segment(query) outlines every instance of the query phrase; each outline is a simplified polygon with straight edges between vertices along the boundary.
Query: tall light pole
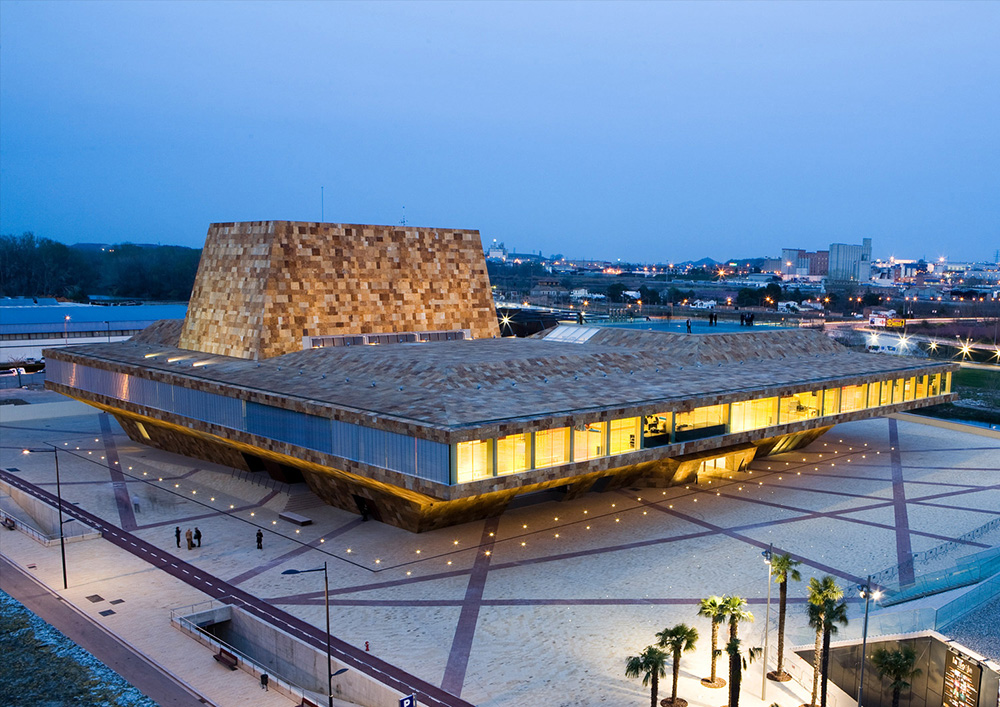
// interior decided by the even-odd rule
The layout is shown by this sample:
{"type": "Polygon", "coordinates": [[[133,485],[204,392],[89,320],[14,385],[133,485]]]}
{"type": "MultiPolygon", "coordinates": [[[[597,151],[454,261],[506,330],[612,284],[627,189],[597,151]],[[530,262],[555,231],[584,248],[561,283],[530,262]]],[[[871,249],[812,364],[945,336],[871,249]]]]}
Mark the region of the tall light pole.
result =
{"type": "Polygon", "coordinates": [[[64,320],[64,343],[68,345],[68,323],[70,319],[70,315],[65,315],[64,320]]]}
{"type": "Polygon", "coordinates": [[[110,321],[104,321],[104,322],[107,326],[107,335],[108,343],[111,343],[110,326],[110,321]]]}
{"type": "Polygon", "coordinates": [[[771,561],[773,553],[773,544],[770,544],[768,549],[761,553],[764,558],[767,569],[767,600],[765,616],[765,633],[764,648],[762,658],[762,690],[761,697],[762,701],[766,701],[767,673],[767,660],[769,644],[769,616],[771,597],[771,561]]]}
{"type": "Polygon", "coordinates": [[[873,592],[871,586],[871,577],[869,574],[864,585],[857,585],[860,595],[865,598],[865,612],[863,626],[863,636],[862,651],[857,706],[861,707],[863,692],[863,683],[866,658],[866,647],[869,612],[869,602],[873,595],[876,601],[880,599],[882,595],[881,591],[877,590],[873,592]]]}
{"type": "Polygon", "coordinates": [[[21,454],[27,455],[34,452],[41,453],[53,452],[55,465],[58,506],[59,533],[62,565],[62,574],[64,589],[68,589],[67,572],[65,548],[65,540],[63,528],[64,523],[63,519],[60,475],[58,457],[58,448],[54,445],[50,445],[53,449],[40,449],[36,450],[24,449],[21,454]]]}
{"type": "Polygon", "coordinates": [[[330,631],[330,617],[328,577],[327,562],[324,562],[323,567],[304,570],[289,569],[282,572],[283,575],[290,575],[322,571],[324,575],[324,592],[326,615],[326,641],[327,663],[327,685],[328,707],[333,707],[332,684],[333,671],[332,670],[332,663],[330,631]]]}

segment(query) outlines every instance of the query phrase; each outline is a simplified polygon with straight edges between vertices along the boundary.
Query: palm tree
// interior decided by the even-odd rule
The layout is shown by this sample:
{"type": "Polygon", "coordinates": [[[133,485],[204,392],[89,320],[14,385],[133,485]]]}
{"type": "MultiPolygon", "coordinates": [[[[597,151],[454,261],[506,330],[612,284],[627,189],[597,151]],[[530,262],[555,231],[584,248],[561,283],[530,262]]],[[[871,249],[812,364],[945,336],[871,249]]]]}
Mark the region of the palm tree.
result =
{"type": "Polygon", "coordinates": [[[725,614],[729,622],[729,641],[738,638],[738,623],[747,621],[750,622],[754,621],[754,617],[752,613],[746,610],[747,601],[741,597],[728,595],[723,599],[723,603],[725,610],[725,614]]]}
{"type": "Polygon", "coordinates": [[[810,625],[815,626],[822,622],[823,635],[821,669],[821,688],[820,703],[821,707],[827,707],[827,693],[830,646],[831,636],[838,631],[836,624],[847,625],[847,605],[845,601],[828,601],[822,606],[810,606],[810,625]]]}
{"type": "Polygon", "coordinates": [[[777,667],[773,674],[775,680],[786,681],[790,679],[790,675],[784,672],[783,663],[784,639],[788,580],[801,581],[801,573],[795,568],[802,563],[793,559],[788,553],[774,556],[771,561],[771,575],[779,586],[779,619],[777,645],[777,667]]]}
{"type": "Polygon", "coordinates": [[[828,609],[832,608],[843,596],[843,591],[836,583],[832,576],[828,575],[819,580],[814,577],[810,579],[808,590],[810,624],[816,631],[816,637],[814,651],[814,671],[812,693],[810,705],[815,707],[819,693],[823,639],[826,633],[827,623],[825,615],[828,609]]]}
{"type": "Polygon", "coordinates": [[[728,641],[725,649],[729,656],[729,707],[738,707],[742,674],[753,661],[761,654],[762,649],[758,647],[749,649],[747,656],[742,655],[740,638],[733,638],[728,641]]]}
{"type": "Polygon", "coordinates": [[[651,684],[651,707],[657,707],[658,681],[660,677],[665,677],[667,654],[655,646],[647,646],[639,656],[631,656],[626,659],[625,675],[629,678],[642,678],[643,687],[651,684]]]}
{"type": "Polygon", "coordinates": [[[721,652],[718,648],[718,641],[719,627],[726,619],[727,614],[725,608],[723,597],[713,595],[701,600],[698,615],[711,619],[711,676],[706,680],[702,680],[705,685],[712,687],[722,687],[726,684],[725,680],[717,677],[717,657],[721,652]]]}
{"type": "Polygon", "coordinates": [[[897,650],[889,650],[885,648],[876,649],[872,655],[872,663],[880,678],[890,678],[892,691],[892,707],[899,707],[900,694],[903,689],[910,687],[910,680],[922,673],[921,669],[915,667],[917,657],[913,646],[906,645],[897,650]]]}
{"type": "Polygon", "coordinates": [[[672,692],[670,700],[671,704],[676,704],[680,661],[682,652],[689,652],[694,650],[698,635],[697,629],[680,623],[671,628],[663,630],[656,635],[659,647],[669,649],[672,654],[672,692]]]}

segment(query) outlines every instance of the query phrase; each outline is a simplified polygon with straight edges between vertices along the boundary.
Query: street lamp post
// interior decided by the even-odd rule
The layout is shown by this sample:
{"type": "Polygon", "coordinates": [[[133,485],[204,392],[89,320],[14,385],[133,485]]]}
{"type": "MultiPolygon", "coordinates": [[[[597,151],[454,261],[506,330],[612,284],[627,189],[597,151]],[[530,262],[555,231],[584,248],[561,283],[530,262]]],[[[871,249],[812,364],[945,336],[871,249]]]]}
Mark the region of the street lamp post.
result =
{"type": "Polygon", "coordinates": [[[64,320],[64,343],[68,345],[68,323],[70,319],[70,315],[65,315],[64,320]]]}
{"type": "Polygon", "coordinates": [[[762,658],[762,690],[761,697],[762,701],[766,701],[767,673],[767,660],[769,645],[769,615],[771,599],[771,561],[773,553],[773,544],[770,544],[768,549],[762,552],[767,568],[767,599],[765,615],[765,636],[763,653],[762,658]]]}
{"type": "Polygon", "coordinates": [[[864,585],[858,585],[857,587],[860,593],[865,599],[865,612],[863,624],[863,637],[861,662],[857,703],[858,707],[861,707],[863,692],[863,687],[864,673],[866,658],[866,647],[869,612],[869,602],[873,594],[876,601],[881,597],[881,592],[877,590],[873,593],[871,589],[871,577],[869,574],[864,585]]]}
{"type": "Polygon", "coordinates": [[[51,452],[54,456],[56,479],[59,527],[60,547],[61,552],[62,574],[64,589],[68,589],[67,572],[65,548],[65,540],[63,528],[64,523],[62,509],[62,504],[60,474],[58,458],[58,448],[54,445],[50,445],[52,449],[42,449],[36,450],[24,449],[22,454],[27,455],[33,452],[43,453],[44,452],[51,452]]]}
{"type": "Polygon", "coordinates": [[[107,328],[107,335],[108,343],[111,343],[110,325],[110,321],[105,321],[104,323],[106,324],[107,328]]]}
{"type": "Polygon", "coordinates": [[[283,575],[289,575],[322,571],[324,575],[324,592],[326,615],[326,631],[327,673],[327,685],[328,707],[333,707],[332,684],[333,673],[332,668],[331,642],[330,635],[330,618],[329,591],[327,562],[324,562],[323,567],[304,570],[287,569],[282,572],[283,575]]]}

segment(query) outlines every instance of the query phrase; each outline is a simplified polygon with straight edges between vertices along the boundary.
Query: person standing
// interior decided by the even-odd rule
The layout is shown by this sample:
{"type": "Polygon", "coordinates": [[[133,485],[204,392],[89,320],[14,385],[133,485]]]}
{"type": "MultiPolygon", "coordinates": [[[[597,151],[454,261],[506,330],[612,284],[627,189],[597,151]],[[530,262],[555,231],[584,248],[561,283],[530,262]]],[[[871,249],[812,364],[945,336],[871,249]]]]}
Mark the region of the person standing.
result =
{"type": "Polygon", "coordinates": [[[131,501],[133,508],[134,512],[141,512],[140,505],[140,500],[137,494],[133,493],[131,496],[131,501]]]}
{"type": "Polygon", "coordinates": [[[198,527],[195,527],[193,537],[195,541],[197,547],[200,548],[201,544],[202,534],[198,527]]]}
{"type": "Polygon", "coordinates": [[[193,549],[193,536],[192,531],[190,528],[186,530],[185,535],[188,550],[193,549]]]}
{"type": "Polygon", "coordinates": [[[258,550],[263,550],[263,535],[262,531],[258,528],[256,535],[256,545],[258,550]]]}
{"type": "Polygon", "coordinates": [[[181,548],[181,541],[180,543],[181,535],[181,531],[178,525],[175,529],[175,536],[177,548],[181,548]]]}

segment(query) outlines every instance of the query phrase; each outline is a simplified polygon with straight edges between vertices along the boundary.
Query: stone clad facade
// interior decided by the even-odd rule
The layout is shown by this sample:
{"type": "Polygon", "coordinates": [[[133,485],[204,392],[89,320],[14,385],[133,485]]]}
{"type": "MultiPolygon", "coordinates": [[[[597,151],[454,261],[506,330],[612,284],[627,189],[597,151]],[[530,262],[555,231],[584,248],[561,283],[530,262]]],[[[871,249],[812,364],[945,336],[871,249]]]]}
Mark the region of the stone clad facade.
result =
{"type": "Polygon", "coordinates": [[[468,330],[473,338],[489,338],[500,335],[478,231],[346,224],[269,221],[213,224],[208,233],[179,346],[184,349],[254,360],[264,359],[302,350],[304,337],[388,333],[468,330]]]}

